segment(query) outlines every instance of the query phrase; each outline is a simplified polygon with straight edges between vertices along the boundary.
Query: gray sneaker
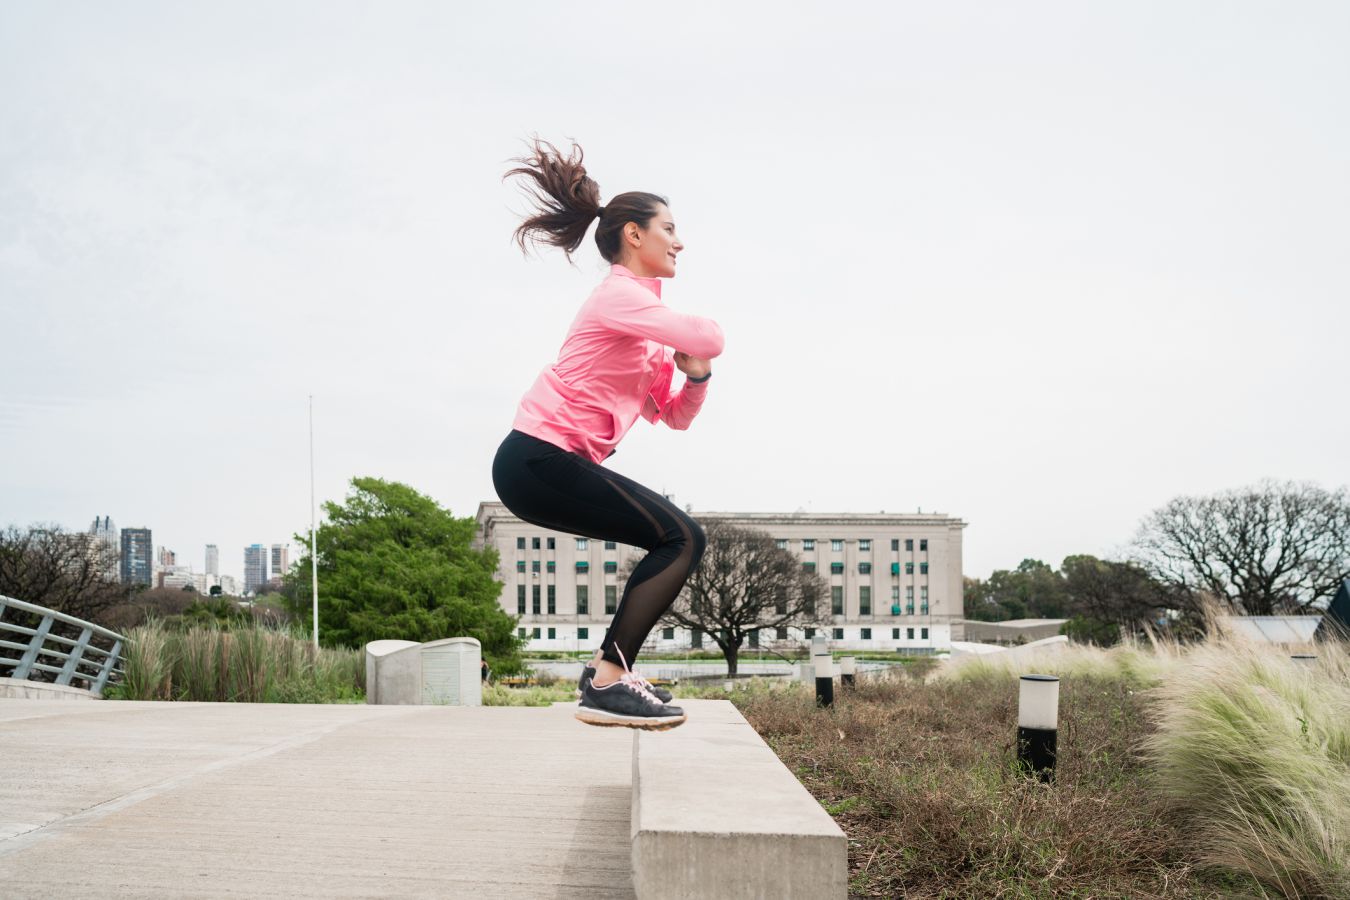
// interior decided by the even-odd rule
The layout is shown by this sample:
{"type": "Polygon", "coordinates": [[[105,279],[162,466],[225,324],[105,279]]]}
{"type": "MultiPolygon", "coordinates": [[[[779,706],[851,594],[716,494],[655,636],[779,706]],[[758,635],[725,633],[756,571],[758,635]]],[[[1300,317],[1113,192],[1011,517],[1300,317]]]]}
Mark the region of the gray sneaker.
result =
{"type": "Polygon", "coordinates": [[[664,730],[678,726],[687,719],[681,708],[664,704],[645,688],[639,680],[629,672],[620,679],[602,687],[597,687],[591,678],[583,681],[581,701],[574,716],[581,721],[591,725],[631,727],[649,730],[664,730]]]}
{"type": "MultiPolygon", "coordinates": [[[[669,690],[652,684],[636,673],[631,673],[642,682],[644,687],[664,704],[668,704],[673,700],[673,695],[669,690]]],[[[579,700],[583,695],[585,683],[595,677],[596,670],[593,666],[587,665],[583,667],[576,692],[576,696],[579,700]]]]}

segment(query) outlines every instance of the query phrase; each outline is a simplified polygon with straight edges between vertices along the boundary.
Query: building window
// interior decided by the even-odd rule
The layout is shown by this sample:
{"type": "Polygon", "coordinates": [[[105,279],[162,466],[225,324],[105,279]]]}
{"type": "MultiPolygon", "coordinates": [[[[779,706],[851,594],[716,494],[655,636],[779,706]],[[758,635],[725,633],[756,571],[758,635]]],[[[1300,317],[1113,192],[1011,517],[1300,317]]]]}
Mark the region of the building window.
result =
{"type": "Polygon", "coordinates": [[[786,640],[788,636],[788,628],[780,626],[776,628],[776,640],[786,640]]]}
{"type": "Polygon", "coordinates": [[[578,639],[582,640],[586,640],[589,636],[589,632],[588,627],[583,626],[578,628],[578,639]]]}
{"type": "Polygon", "coordinates": [[[775,542],[776,548],[782,550],[786,550],[788,543],[787,539],[776,539],[775,542]]]}
{"type": "Polygon", "coordinates": [[[914,598],[914,589],[912,585],[910,586],[906,586],[905,593],[905,598],[908,602],[912,602],[914,598]]]}
{"type": "Polygon", "coordinates": [[[662,632],[662,638],[665,640],[674,640],[675,636],[675,629],[672,627],[665,627],[662,632]]]}
{"type": "Polygon", "coordinates": [[[575,569],[580,572],[589,572],[589,562],[584,560],[580,561],[576,561],[575,565],[575,569]]]}
{"type": "Polygon", "coordinates": [[[531,569],[533,573],[539,573],[541,568],[541,562],[537,559],[532,561],[531,565],[531,569]]]}
{"type": "Polygon", "coordinates": [[[526,549],[526,541],[525,537],[521,536],[517,538],[516,545],[517,549],[521,550],[526,549]]]}
{"type": "Polygon", "coordinates": [[[915,610],[914,603],[906,603],[905,614],[908,615],[913,615],[915,610]]]}
{"type": "Polygon", "coordinates": [[[532,629],[532,637],[535,639],[539,639],[541,636],[541,629],[537,627],[532,629]]]}
{"type": "Polygon", "coordinates": [[[538,537],[532,537],[532,549],[539,550],[541,546],[541,539],[538,537]]]}
{"type": "Polygon", "coordinates": [[[913,539],[905,539],[905,550],[912,552],[914,548],[913,546],[914,542],[913,539]]]}
{"type": "Polygon", "coordinates": [[[603,565],[604,574],[613,574],[617,573],[617,561],[606,561],[603,565]]]}
{"type": "Polygon", "coordinates": [[[759,630],[757,629],[750,632],[749,639],[749,646],[756,649],[760,647],[759,634],[759,630]]]}
{"type": "Polygon", "coordinates": [[[891,593],[891,598],[893,601],[897,601],[900,599],[899,590],[899,585],[894,585],[896,586],[892,586],[891,593]]]}
{"type": "Polygon", "coordinates": [[[859,552],[871,552],[871,539],[859,539],[858,544],[858,548],[859,552]]]}
{"type": "Polygon", "coordinates": [[[871,615],[871,590],[870,586],[860,586],[859,591],[859,611],[860,615],[871,615]]]}
{"type": "Polygon", "coordinates": [[[804,638],[809,641],[815,636],[815,627],[805,627],[804,630],[804,638]]]}
{"type": "Polygon", "coordinates": [[[920,614],[925,615],[929,614],[929,606],[926,602],[920,605],[920,614]]]}
{"type": "Polygon", "coordinates": [[[604,549],[611,551],[616,550],[616,546],[617,546],[615,541],[604,541],[604,549]]]}
{"type": "Polygon", "coordinates": [[[585,538],[576,538],[576,550],[586,550],[588,547],[588,540],[585,538]]]}
{"type": "Polygon", "coordinates": [[[831,548],[832,552],[842,552],[844,543],[842,539],[831,539],[831,548]]]}
{"type": "Polygon", "coordinates": [[[534,615],[541,615],[541,590],[540,585],[536,584],[533,586],[532,597],[532,611],[534,615]]]}
{"type": "Polygon", "coordinates": [[[556,628],[552,627],[547,628],[547,638],[552,640],[556,638],[556,628]]]}
{"type": "Polygon", "coordinates": [[[920,574],[928,574],[929,565],[928,562],[920,562],[920,574]]]}
{"type": "Polygon", "coordinates": [[[891,551],[899,551],[899,539],[891,539],[891,551]]]}
{"type": "Polygon", "coordinates": [[[584,615],[588,614],[588,585],[576,585],[576,592],[577,614],[584,615]]]}
{"type": "Polygon", "coordinates": [[[779,615],[786,615],[787,612],[788,600],[785,592],[778,595],[775,605],[775,613],[779,615]]]}
{"type": "Polygon", "coordinates": [[[517,628],[518,637],[522,639],[526,638],[527,629],[523,627],[517,628]]]}
{"type": "Polygon", "coordinates": [[[814,551],[815,547],[815,543],[814,539],[802,539],[802,551],[814,551]]]}
{"type": "Polygon", "coordinates": [[[900,640],[900,628],[892,628],[892,640],[900,640]]]}
{"type": "Polygon", "coordinates": [[[517,595],[518,605],[518,615],[525,615],[527,606],[527,593],[525,584],[517,585],[518,589],[517,595]]]}
{"type": "Polygon", "coordinates": [[[928,539],[920,539],[920,551],[928,551],[928,539]]]}
{"type": "Polygon", "coordinates": [[[871,574],[872,568],[872,564],[869,562],[860,562],[858,565],[859,574],[871,574]]]}
{"type": "Polygon", "coordinates": [[[906,629],[906,639],[910,640],[914,640],[914,633],[915,629],[911,627],[906,629]]]}
{"type": "Polygon", "coordinates": [[[831,575],[842,575],[844,571],[844,562],[831,562],[831,575]]]}
{"type": "Polygon", "coordinates": [[[546,571],[549,573],[554,573],[556,570],[556,562],[553,560],[548,560],[546,564],[546,571]]]}
{"type": "Polygon", "coordinates": [[[914,574],[914,562],[905,562],[905,574],[910,575],[914,574]]]}
{"type": "Polygon", "coordinates": [[[925,627],[921,629],[921,639],[925,640],[929,639],[929,628],[925,627]]]}
{"type": "Polygon", "coordinates": [[[872,640],[872,629],[866,627],[861,629],[861,640],[872,640]]]}
{"type": "Polygon", "coordinates": [[[695,628],[691,630],[691,648],[701,648],[703,645],[703,633],[701,629],[695,628]]]}
{"type": "Polygon", "coordinates": [[[549,537],[547,540],[547,550],[556,550],[556,539],[553,537],[549,537]]]}
{"type": "Polygon", "coordinates": [[[844,629],[839,627],[833,629],[833,640],[844,640],[844,629]]]}
{"type": "Polygon", "coordinates": [[[802,564],[804,571],[814,573],[816,570],[816,563],[811,561],[807,561],[802,564]]]}
{"type": "Polygon", "coordinates": [[[547,587],[547,614],[552,615],[556,615],[556,586],[550,583],[547,587]]]}
{"type": "Polygon", "coordinates": [[[832,615],[844,615],[843,600],[843,586],[836,585],[831,588],[832,615]]]}
{"type": "Polygon", "coordinates": [[[614,585],[605,585],[605,614],[610,615],[616,613],[617,603],[617,587],[614,585]]]}
{"type": "Polygon", "coordinates": [[[923,585],[920,589],[920,598],[925,604],[928,600],[928,585],[923,585]]]}
{"type": "Polygon", "coordinates": [[[518,560],[516,565],[517,571],[522,573],[526,571],[526,561],[522,559],[523,560],[518,560]]]}

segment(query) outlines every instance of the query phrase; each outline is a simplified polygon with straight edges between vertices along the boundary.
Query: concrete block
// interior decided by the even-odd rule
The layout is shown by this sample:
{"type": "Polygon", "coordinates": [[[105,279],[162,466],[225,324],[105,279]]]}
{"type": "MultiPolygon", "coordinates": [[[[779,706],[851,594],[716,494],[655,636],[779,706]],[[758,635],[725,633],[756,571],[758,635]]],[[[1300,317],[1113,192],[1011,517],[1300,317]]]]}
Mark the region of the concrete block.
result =
{"type": "Polygon", "coordinates": [[[480,641],[469,637],[457,637],[424,643],[396,640],[373,641],[366,645],[367,703],[381,705],[447,705],[480,706],[482,702],[480,641]]]}
{"type": "Polygon", "coordinates": [[[847,893],[847,839],[840,828],[728,701],[681,701],[690,718],[683,726],[664,733],[635,732],[633,748],[632,867],[635,893],[640,900],[697,897],[776,898],[845,898],[847,893]]]}
{"type": "Polygon", "coordinates": [[[101,699],[88,690],[64,685],[31,681],[26,679],[0,678],[0,698],[9,699],[88,700],[101,699]]]}

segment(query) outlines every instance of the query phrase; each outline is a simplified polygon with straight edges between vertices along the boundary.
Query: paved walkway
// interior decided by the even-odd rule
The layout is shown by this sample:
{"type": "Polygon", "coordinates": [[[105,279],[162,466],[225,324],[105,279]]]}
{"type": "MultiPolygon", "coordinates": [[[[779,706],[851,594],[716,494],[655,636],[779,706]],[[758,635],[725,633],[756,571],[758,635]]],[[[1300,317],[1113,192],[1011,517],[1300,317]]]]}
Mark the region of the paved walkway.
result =
{"type": "Polygon", "coordinates": [[[0,700],[0,884],[5,898],[100,897],[433,897],[610,898],[634,896],[630,870],[631,731],[581,726],[567,708],[478,708],[0,700]]]}

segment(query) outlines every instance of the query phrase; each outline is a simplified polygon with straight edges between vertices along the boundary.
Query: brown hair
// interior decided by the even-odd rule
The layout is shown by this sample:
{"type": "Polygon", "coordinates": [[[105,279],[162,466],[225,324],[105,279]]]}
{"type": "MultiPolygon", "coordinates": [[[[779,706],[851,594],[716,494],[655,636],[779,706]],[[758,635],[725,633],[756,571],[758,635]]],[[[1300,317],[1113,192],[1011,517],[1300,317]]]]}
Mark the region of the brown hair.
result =
{"type": "Polygon", "coordinates": [[[573,141],[571,155],[564,157],[555,145],[535,137],[529,155],[513,160],[521,165],[506,172],[502,180],[518,175],[528,179],[522,189],[535,207],[535,213],[524,220],[513,234],[523,253],[527,251],[527,241],[561,247],[569,260],[583,240],[591,221],[599,217],[595,240],[601,256],[611,264],[618,261],[622,226],[631,220],[645,230],[661,205],[669,205],[663,196],[646,192],[627,192],[613,197],[607,205],[601,207],[599,185],[585,173],[582,148],[573,141]]]}

